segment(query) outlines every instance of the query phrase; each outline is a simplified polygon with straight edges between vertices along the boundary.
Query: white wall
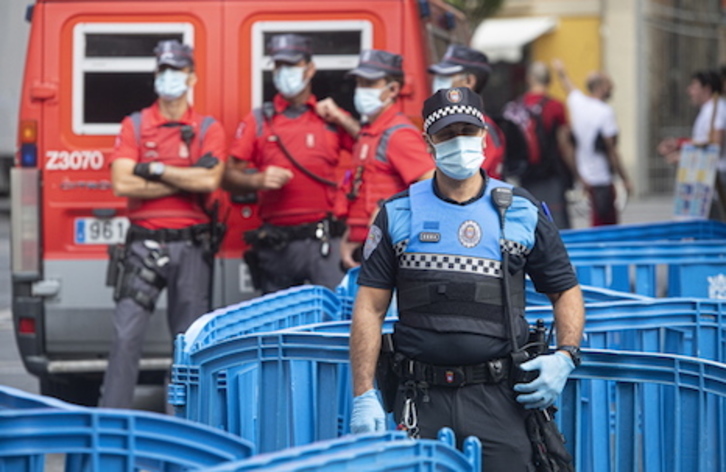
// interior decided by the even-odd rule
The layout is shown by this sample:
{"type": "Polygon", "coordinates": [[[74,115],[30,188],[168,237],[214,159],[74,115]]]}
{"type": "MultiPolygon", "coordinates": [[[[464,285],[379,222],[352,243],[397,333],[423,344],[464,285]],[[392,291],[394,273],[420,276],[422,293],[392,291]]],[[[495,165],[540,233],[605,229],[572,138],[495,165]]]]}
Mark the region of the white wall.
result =
{"type": "Polygon", "coordinates": [[[604,0],[602,4],[603,32],[603,69],[610,74],[615,85],[614,93],[611,103],[616,112],[620,128],[619,149],[627,170],[638,194],[647,193],[647,162],[645,145],[647,137],[645,123],[646,98],[642,89],[642,80],[645,69],[643,62],[645,45],[642,33],[642,0],[604,0]]]}
{"type": "Polygon", "coordinates": [[[25,13],[27,5],[33,3],[33,0],[0,0],[0,157],[5,157],[14,154],[16,143],[18,112],[20,100],[20,93],[30,24],[25,21],[25,13]]]}

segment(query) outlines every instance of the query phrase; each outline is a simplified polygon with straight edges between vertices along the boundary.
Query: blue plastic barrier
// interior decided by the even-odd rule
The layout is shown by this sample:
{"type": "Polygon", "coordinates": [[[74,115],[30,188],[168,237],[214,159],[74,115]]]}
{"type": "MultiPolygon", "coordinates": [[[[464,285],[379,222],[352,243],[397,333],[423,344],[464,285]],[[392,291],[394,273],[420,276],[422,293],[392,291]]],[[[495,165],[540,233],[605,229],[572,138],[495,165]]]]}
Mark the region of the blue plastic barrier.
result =
{"type": "MultiPolygon", "coordinates": [[[[627,301],[592,304],[587,306],[587,318],[583,345],[594,348],[667,353],[697,357],[726,363],[726,301],[721,302],[699,299],[647,299],[642,301],[627,301]]],[[[552,307],[532,307],[526,309],[526,317],[532,324],[538,319],[543,319],[548,326],[552,321],[552,307]]]]}
{"type": "Polygon", "coordinates": [[[69,409],[34,408],[0,410],[0,471],[29,472],[43,470],[42,454],[67,454],[66,470],[96,472],[132,472],[138,470],[166,472],[198,469],[250,457],[255,447],[241,438],[205,426],[163,415],[146,412],[96,409],[77,407],[69,409]]]}
{"type": "Polygon", "coordinates": [[[624,471],[661,472],[726,472],[726,365],[706,360],[668,354],[641,353],[601,350],[585,350],[582,366],[575,371],[559,401],[561,409],[558,419],[563,433],[568,440],[568,447],[573,454],[577,472],[617,472],[624,471]]]}
{"type": "Polygon", "coordinates": [[[662,295],[675,297],[726,298],[726,240],[709,241],[621,242],[602,244],[568,244],[567,249],[581,284],[650,296],[661,295],[661,288],[666,292],[662,295]]]}
{"type": "Polygon", "coordinates": [[[339,439],[319,442],[306,446],[288,449],[277,453],[259,455],[253,458],[212,468],[207,472],[250,472],[254,471],[323,472],[338,472],[342,470],[367,470],[423,471],[434,470],[444,472],[479,472],[481,468],[481,446],[478,439],[471,437],[464,441],[464,454],[455,449],[455,437],[450,429],[446,428],[439,433],[439,440],[410,440],[404,432],[389,432],[358,436],[346,436],[339,439]]]}
{"type": "Polygon", "coordinates": [[[614,225],[580,229],[561,230],[560,234],[565,244],[580,243],[601,243],[621,241],[650,241],[705,240],[726,239],[726,224],[709,220],[676,222],[672,221],[655,223],[624,225],[614,225]]]}
{"type": "MultiPolygon", "coordinates": [[[[360,271],[360,267],[356,267],[348,270],[348,271],[336,289],[336,294],[341,302],[341,319],[352,319],[353,307],[358,288],[357,280],[360,271]]],[[[395,294],[394,296],[385,317],[398,317],[395,294]]]]}
{"type": "Polygon", "coordinates": [[[76,409],[81,407],[50,397],[33,394],[14,388],[8,386],[0,385],[0,411],[16,409],[44,408],[67,409],[76,409]]]}

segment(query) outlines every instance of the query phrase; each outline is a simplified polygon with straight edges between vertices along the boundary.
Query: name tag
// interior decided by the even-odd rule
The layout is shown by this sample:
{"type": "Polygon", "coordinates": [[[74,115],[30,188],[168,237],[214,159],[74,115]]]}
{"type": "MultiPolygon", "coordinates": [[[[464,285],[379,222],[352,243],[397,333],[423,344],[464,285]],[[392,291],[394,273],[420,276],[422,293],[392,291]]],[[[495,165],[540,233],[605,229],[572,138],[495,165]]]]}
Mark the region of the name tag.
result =
{"type": "Polygon", "coordinates": [[[436,232],[422,232],[419,234],[419,238],[420,242],[428,243],[432,243],[439,242],[441,238],[441,237],[440,233],[436,232]]]}

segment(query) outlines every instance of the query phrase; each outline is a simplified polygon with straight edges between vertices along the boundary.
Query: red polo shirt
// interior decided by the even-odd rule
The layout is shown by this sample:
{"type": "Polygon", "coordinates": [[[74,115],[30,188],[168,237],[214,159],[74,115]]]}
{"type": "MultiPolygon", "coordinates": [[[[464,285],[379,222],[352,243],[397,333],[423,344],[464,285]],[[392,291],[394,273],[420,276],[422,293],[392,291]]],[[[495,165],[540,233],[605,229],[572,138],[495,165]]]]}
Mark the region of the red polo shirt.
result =
{"type": "Polygon", "coordinates": [[[327,180],[337,181],[336,171],[340,161],[341,151],[352,146],[352,138],[343,130],[326,122],[315,111],[317,100],[313,95],[300,108],[294,108],[281,94],[277,94],[273,101],[275,112],[269,125],[262,109],[258,108],[249,113],[239,125],[229,152],[233,158],[248,162],[250,166],[261,171],[272,165],[288,169],[293,173],[292,179],[280,189],[259,191],[260,218],[267,223],[285,226],[315,222],[334,212],[334,206],[337,189],[319,182],[304,173],[287,158],[273,134],[279,138],[293,157],[310,172],[327,180]]]}
{"type": "MultiPolygon", "coordinates": [[[[224,131],[220,123],[215,120],[205,131],[203,139],[200,139],[201,125],[205,116],[195,112],[190,105],[183,116],[172,123],[192,126],[196,134],[188,148],[181,138],[180,126],[163,126],[173,122],[162,116],[158,101],[151,106],[141,111],[141,129],[136,131],[131,117],[127,117],[122,121],[120,134],[117,138],[110,162],[120,158],[125,158],[140,162],[151,162],[156,161],[178,167],[188,167],[195,163],[200,157],[208,152],[222,161],[226,160],[226,147],[224,131]]],[[[202,210],[203,198],[198,194],[180,192],[174,195],[153,199],[141,199],[129,198],[129,217],[133,223],[149,229],[177,229],[209,221],[202,210]]]]}

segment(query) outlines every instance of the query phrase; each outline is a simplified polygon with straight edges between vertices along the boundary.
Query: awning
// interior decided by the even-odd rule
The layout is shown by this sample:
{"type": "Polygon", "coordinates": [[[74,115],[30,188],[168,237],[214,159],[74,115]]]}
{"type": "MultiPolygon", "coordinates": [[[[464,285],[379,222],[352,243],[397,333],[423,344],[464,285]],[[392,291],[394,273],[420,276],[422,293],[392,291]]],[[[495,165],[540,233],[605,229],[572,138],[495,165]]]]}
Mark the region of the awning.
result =
{"type": "Polygon", "coordinates": [[[558,24],[557,17],[522,17],[520,18],[506,18],[485,20],[476,28],[471,41],[471,47],[485,53],[492,62],[502,61],[511,62],[519,62],[522,58],[522,47],[543,35],[554,30],[558,24]]]}

